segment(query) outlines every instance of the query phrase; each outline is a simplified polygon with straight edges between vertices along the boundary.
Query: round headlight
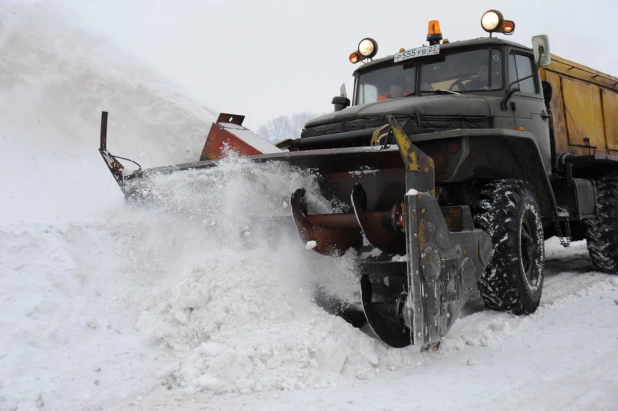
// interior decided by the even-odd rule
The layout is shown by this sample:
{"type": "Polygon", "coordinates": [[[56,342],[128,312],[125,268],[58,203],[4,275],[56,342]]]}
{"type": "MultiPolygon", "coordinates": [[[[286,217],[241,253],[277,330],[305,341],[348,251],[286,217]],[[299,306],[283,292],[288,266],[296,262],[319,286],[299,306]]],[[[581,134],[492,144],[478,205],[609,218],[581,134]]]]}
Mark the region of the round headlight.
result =
{"type": "Polygon", "coordinates": [[[496,31],[502,25],[503,21],[503,15],[499,11],[495,10],[489,10],[483,14],[481,21],[481,25],[485,31],[490,32],[496,31]]]}
{"type": "Polygon", "coordinates": [[[376,55],[378,50],[378,46],[376,41],[370,38],[365,38],[359,43],[358,47],[358,51],[360,55],[366,58],[371,58],[376,55]]]}

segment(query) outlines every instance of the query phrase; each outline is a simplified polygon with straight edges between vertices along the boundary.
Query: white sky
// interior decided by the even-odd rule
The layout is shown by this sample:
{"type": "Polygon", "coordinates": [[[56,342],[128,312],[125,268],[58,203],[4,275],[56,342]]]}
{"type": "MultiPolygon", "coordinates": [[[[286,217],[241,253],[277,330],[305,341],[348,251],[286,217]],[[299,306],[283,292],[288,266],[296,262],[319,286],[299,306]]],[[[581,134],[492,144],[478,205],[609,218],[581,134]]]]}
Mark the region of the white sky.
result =
{"type": "Polygon", "coordinates": [[[173,82],[214,110],[246,115],[245,125],[255,130],[264,122],[279,115],[305,111],[332,112],[331,98],[338,94],[340,84],[345,81],[351,95],[351,73],[357,67],[346,60],[363,37],[372,37],[379,42],[379,57],[425,43],[428,20],[439,19],[444,37],[452,41],[487,36],[480,26],[481,13],[491,8],[499,9],[505,17],[516,22],[515,35],[500,36],[529,46],[534,34],[549,34],[552,53],[618,76],[618,55],[615,43],[615,19],[618,14],[618,0],[508,0],[381,1],[315,0],[308,1],[276,0],[249,1],[245,0],[211,1],[181,0],[54,0],[70,9],[76,23],[105,35],[152,66],[173,82]]]}

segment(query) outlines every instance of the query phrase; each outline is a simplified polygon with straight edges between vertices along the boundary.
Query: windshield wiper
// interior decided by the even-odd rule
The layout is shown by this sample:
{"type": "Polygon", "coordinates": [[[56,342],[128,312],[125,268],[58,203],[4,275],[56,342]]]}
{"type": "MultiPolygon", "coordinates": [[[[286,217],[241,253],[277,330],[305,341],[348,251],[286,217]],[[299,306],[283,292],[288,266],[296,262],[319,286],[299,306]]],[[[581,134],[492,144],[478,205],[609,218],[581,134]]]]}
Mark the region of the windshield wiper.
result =
{"type": "Polygon", "coordinates": [[[421,93],[443,94],[449,94],[460,95],[461,93],[450,90],[440,89],[436,89],[434,90],[422,90],[421,93]]]}

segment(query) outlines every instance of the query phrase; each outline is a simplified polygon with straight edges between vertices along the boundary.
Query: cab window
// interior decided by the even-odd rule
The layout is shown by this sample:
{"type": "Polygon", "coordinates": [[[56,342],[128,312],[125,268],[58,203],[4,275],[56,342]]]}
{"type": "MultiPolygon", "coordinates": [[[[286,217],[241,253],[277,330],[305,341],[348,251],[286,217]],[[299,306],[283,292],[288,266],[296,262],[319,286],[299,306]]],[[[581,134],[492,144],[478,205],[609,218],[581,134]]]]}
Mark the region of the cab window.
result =
{"type": "Polygon", "coordinates": [[[463,93],[475,91],[498,90],[503,88],[501,52],[499,50],[485,49],[478,49],[430,58],[423,62],[421,72],[421,93],[437,90],[448,90],[463,93]]]}
{"type": "Polygon", "coordinates": [[[360,75],[357,86],[357,100],[356,104],[363,104],[390,99],[410,96],[415,94],[416,68],[415,64],[400,64],[394,66],[386,67],[367,72],[360,75]]]}
{"type": "MultiPolygon", "coordinates": [[[[531,57],[513,53],[509,55],[509,84],[529,76],[533,74],[534,67],[533,62],[531,57]]],[[[535,77],[530,77],[525,80],[521,81],[512,86],[519,88],[521,92],[532,93],[537,93],[538,91],[536,86],[535,77]]]]}
{"type": "Polygon", "coordinates": [[[500,90],[504,88],[502,53],[498,50],[484,48],[460,51],[452,51],[437,55],[424,57],[400,63],[386,63],[358,74],[355,93],[355,104],[359,105],[389,100],[434,94],[441,91],[448,90],[461,93],[500,90]]]}

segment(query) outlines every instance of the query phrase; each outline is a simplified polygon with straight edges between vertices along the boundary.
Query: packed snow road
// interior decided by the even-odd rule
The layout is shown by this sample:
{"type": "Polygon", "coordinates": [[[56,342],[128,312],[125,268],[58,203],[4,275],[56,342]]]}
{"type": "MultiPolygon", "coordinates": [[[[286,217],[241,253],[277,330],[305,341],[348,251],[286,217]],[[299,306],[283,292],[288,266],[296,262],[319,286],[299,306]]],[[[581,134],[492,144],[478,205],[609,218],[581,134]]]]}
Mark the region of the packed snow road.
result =
{"type": "MultiPolygon", "coordinates": [[[[0,296],[3,329],[0,383],[1,409],[35,409],[39,402],[52,409],[247,409],[359,409],[408,409],[411,403],[420,409],[490,408],[579,409],[612,409],[618,398],[615,391],[618,337],[618,277],[593,272],[584,241],[564,250],[554,239],[546,243],[548,260],[545,290],[539,311],[527,318],[485,310],[479,298],[470,302],[438,352],[420,353],[413,348],[393,349],[312,305],[301,285],[309,271],[302,262],[318,268],[321,259],[311,260],[305,248],[279,245],[277,254],[271,248],[237,249],[216,246],[194,226],[156,215],[118,212],[103,224],[30,224],[3,226],[0,230],[0,245],[9,252],[3,257],[0,296]]],[[[347,270],[345,259],[338,269],[347,270]]]]}

